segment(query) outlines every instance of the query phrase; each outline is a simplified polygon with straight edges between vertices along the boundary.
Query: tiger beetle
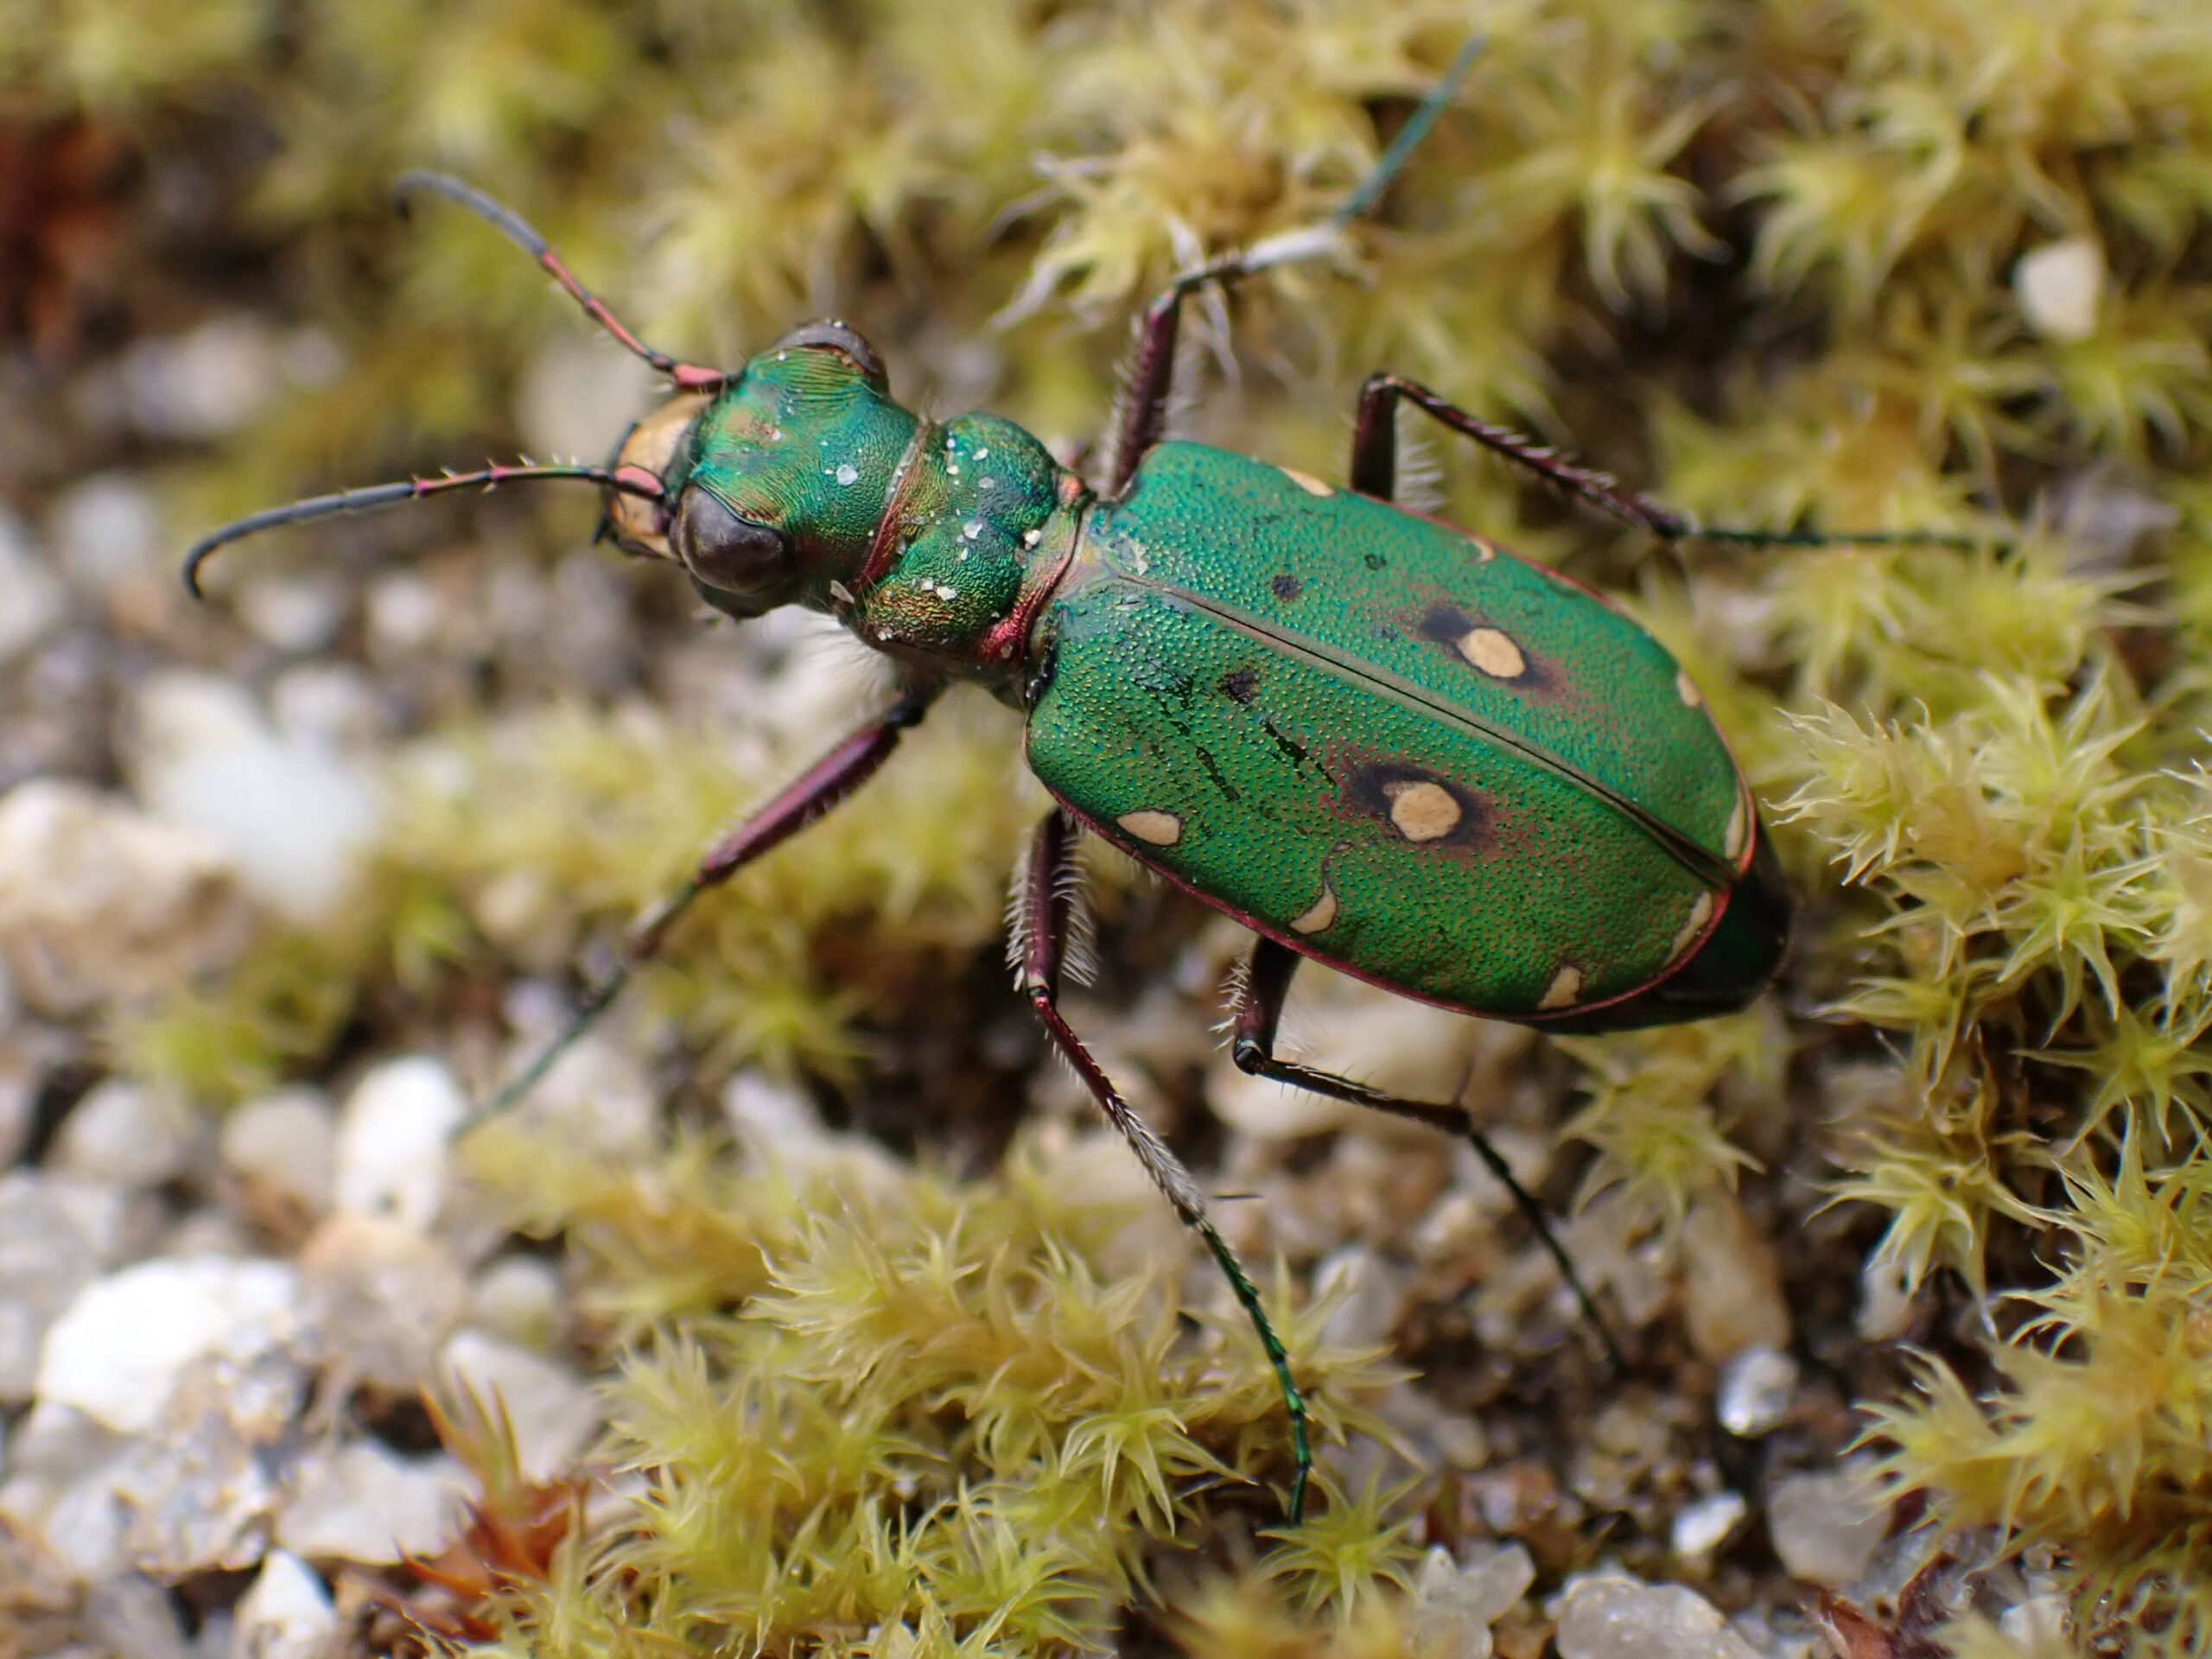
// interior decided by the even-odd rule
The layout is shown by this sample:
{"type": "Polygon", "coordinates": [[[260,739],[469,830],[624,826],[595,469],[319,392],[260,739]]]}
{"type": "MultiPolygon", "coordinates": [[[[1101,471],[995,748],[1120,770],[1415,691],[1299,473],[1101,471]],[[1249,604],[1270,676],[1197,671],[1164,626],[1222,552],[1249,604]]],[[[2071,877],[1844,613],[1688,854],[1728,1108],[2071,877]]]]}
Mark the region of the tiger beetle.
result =
{"type": "Polygon", "coordinates": [[[260,512],[209,534],[187,556],[188,589],[217,548],[263,530],[467,489],[548,480],[587,480],[606,492],[605,528],[624,551],[679,564],[709,607],[741,620],[793,603],[830,614],[895,665],[899,695],[705,853],[690,877],[633,927],[616,969],[480,1116],[510,1105],[595,1018],[698,899],[859,791],[951,680],[976,681],[1024,715],[1026,760],[1054,798],[1014,879],[1008,955],[1020,994],[1164,1198],[1220,1265],[1275,1372],[1287,1413],[1295,1466],[1286,1509],[1299,1522],[1311,1467],[1306,1407],[1252,1281],[1214,1225],[1199,1185],[1103,1071],[1058,1007],[1077,900],[1076,840],[1089,831],[1258,935],[1232,993],[1231,1054],[1243,1071],[1463,1136],[1512,1196],[1617,1363],[1619,1351],[1541,1211],[1458,1103],[1408,1100],[1279,1055],[1276,1031],[1294,973],[1307,958],[1443,1008],[1565,1033],[1600,1033],[1698,1019],[1744,1007],[1775,977],[1790,932],[1790,897],[1749,786],[1695,685],[1657,641],[1605,597],[1474,535],[1394,505],[1399,407],[1408,404],[1558,492],[1668,543],[1970,543],[1955,536],[1713,529],[1389,372],[1362,388],[1344,484],[1166,435],[1183,306],[1198,291],[1331,251],[1452,98],[1480,41],[1464,51],[1357,190],[1330,219],[1179,274],[1140,316],[1103,477],[1089,482],[1011,421],[976,412],[941,423],[893,402],[878,353],[842,321],[801,326],[734,370],[683,363],[641,342],[519,217],[464,183],[427,173],[401,181],[466,207],[527,251],[603,330],[671,381],[674,395],[629,432],[609,466],[518,463],[346,491],[260,512]]]}

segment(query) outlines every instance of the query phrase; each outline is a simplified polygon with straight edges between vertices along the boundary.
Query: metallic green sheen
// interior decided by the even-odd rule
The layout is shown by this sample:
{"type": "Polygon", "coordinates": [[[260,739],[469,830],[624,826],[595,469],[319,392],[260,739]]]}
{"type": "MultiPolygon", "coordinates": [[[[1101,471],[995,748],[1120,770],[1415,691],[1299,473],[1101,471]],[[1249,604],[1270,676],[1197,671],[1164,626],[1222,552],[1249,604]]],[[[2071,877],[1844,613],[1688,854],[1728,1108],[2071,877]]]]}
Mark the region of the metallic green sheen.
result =
{"type": "Polygon", "coordinates": [[[1520,1018],[1619,998],[1651,982],[1707,933],[1744,848],[1750,806],[1738,771],[1707,712],[1684,696],[1676,664],[1637,626],[1592,594],[1443,524],[1341,491],[1318,492],[1278,467],[1193,444],[1164,443],[1147,456],[1124,499],[1094,509],[1069,575],[1038,620],[1028,761],[1054,794],[1113,842],[1242,918],[1317,957],[1420,997],[1470,1010],[1520,1018]]]}
{"type": "Polygon", "coordinates": [[[798,556],[806,588],[794,600],[829,609],[828,585],[849,568],[854,549],[866,549],[885,510],[894,472],[920,423],[831,352],[796,347],[753,359],[741,378],[702,415],[692,433],[687,469],[669,487],[702,486],[744,519],[784,531],[798,556]]]}

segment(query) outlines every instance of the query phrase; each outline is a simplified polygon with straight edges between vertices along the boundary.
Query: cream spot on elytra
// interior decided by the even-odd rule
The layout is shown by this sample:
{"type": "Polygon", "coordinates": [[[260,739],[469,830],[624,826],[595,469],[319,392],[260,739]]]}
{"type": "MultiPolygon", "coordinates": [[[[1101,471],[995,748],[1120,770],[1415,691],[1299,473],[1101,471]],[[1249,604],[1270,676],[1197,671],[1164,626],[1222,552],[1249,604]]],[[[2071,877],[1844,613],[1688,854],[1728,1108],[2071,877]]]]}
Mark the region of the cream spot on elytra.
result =
{"type": "Polygon", "coordinates": [[[1453,796],[1439,784],[1425,781],[1395,781],[1384,785],[1384,792],[1390,802],[1389,814],[1393,825],[1410,842],[1421,842],[1438,839],[1451,833],[1461,819],[1461,807],[1453,796]]]}
{"type": "Polygon", "coordinates": [[[1681,958],[1704,933],[1711,919],[1713,907],[1713,895],[1708,892],[1700,892],[1694,901],[1685,922],[1674,938],[1667,961],[1670,966],[1681,958]]]}
{"type": "Polygon", "coordinates": [[[1583,973],[1578,966],[1570,963],[1560,966],[1537,1006],[1541,1011],[1553,1011],[1573,1006],[1579,998],[1583,982],[1583,973]]]}
{"type": "Polygon", "coordinates": [[[1703,699],[1700,692],[1686,671],[1678,671],[1675,681],[1675,688],[1681,701],[1687,707],[1696,709],[1701,706],[1703,699]]]}
{"type": "Polygon", "coordinates": [[[1727,824],[1724,842],[1724,855],[1732,862],[1741,857],[1748,840],[1750,817],[1747,798],[1740,795],[1727,824]]]}
{"type": "Polygon", "coordinates": [[[1285,467],[1280,469],[1283,474],[1308,493],[1319,498],[1328,498],[1335,493],[1333,487],[1324,482],[1294,468],[1285,467]]]}
{"type": "Polygon", "coordinates": [[[1527,665],[1524,655],[1514,640],[1500,629],[1486,626],[1473,627],[1458,641],[1458,650],[1471,665],[1490,677],[1503,679],[1517,678],[1525,672],[1527,665]]]}
{"type": "Polygon", "coordinates": [[[1302,935],[1313,935],[1325,931],[1333,925],[1339,912],[1339,900],[1325,877],[1319,895],[1312,906],[1291,922],[1291,928],[1302,935]]]}
{"type": "Polygon", "coordinates": [[[1173,846],[1180,840],[1184,827],[1183,821],[1175,814],[1156,810],[1143,810],[1121,815],[1116,822],[1125,832],[1138,839],[1156,846],[1173,846]]]}

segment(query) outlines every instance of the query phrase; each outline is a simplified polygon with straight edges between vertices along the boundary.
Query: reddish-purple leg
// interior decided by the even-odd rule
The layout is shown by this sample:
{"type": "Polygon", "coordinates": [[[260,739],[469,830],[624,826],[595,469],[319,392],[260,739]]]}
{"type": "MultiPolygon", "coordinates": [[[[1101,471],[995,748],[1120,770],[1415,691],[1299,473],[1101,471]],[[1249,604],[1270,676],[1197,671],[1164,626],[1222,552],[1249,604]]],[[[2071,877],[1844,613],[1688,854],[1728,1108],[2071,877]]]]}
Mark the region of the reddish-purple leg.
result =
{"type": "Polygon", "coordinates": [[[1694,521],[1645,497],[1622,490],[1605,474],[1572,463],[1548,448],[1509,429],[1484,421],[1417,383],[1394,374],[1370,375],[1360,391],[1349,480],[1352,490],[1382,500],[1394,498],[1396,442],[1395,415],[1400,399],[1411,403],[1433,418],[1558,489],[1620,520],[1669,539],[1694,532],[1694,521]]]}
{"type": "Polygon", "coordinates": [[[1242,254],[1230,254],[1181,275],[1148,303],[1138,324],[1135,340],[1122,370],[1123,387],[1109,457],[1108,496],[1120,497],[1146,454],[1164,436],[1173,386],[1182,302],[1211,282],[1232,282],[1254,270],[1242,254]]]}
{"type": "Polygon", "coordinates": [[[1277,1058],[1274,1047],[1291,979],[1304,958],[1281,943],[1263,938],[1257,944],[1233,1006],[1232,1058],[1243,1071],[1366,1108],[1406,1118],[1467,1141],[1492,1175],[1502,1184],[1558,1268],[1615,1366],[1624,1365],[1620,1348],[1551,1226],[1543,1207],[1519,1182],[1501,1154],[1459,1106],[1407,1100],[1340,1076],[1277,1058]]]}
{"type": "Polygon", "coordinates": [[[1747,546],[1817,548],[1847,545],[1940,546],[1969,550],[1982,544],[1982,538],[1941,531],[1830,532],[1708,526],[1642,493],[1624,490],[1608,474],[1570,461],[1547,446],[1472,415],[1418,383],[1394,374],[1377,373],[1364,382],[1358,404],[1350,470],[1351,489],[1381,500],[1393,499],[1396,467],[1395,410],[1401,399],[1571,498],[1667,541],[1695,540],[1747,546]]]}
{"type": "Polygon", "coordinates": [[[588,994],[565,1027],[467,1126],[498,1115],[521,1098],[607,1007],[635,969],[658,953],[672,926],[698,898],[850,798],[873,777],[894,750],[904,733],[918,722],[941,689],[931,685],[907,689],[884,713],[854,732],[710,849],[685,883],[641,919],[631,931],[615,969],[588,994]]]}
{"type": "Polygon", "coordinates": [[[1291,1425],[1295,1470],[1286,1513],[1293,1525],[1300,1522],[1312,1463],[1306,1407],[1291,1373],[1287,1353],[1273,1329],[1250,1277],[1211,1222],[1200,1189],[1184,1165],[1123,1098],[1057,1008],[1057,1000],[1071,928],[1077,876],[1072,856],[1077,828],[1057,809],[1036,830],[1016,893],[1014,953],[1018,988],[1031,1001],[1047,1033],[1182,1222],[1198,1234],[1222,1270],[1253,1326],[1279,1382],[1291,1425]]]}

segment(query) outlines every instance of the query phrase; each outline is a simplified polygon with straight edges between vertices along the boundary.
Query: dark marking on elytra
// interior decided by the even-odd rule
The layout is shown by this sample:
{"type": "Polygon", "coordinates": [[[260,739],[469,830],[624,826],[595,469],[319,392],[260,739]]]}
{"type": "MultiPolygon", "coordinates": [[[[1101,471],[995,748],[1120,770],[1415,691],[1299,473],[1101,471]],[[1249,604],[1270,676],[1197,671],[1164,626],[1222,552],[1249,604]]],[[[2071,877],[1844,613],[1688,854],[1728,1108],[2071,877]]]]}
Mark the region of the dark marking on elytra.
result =
{"type": "Polygon", "coordinates": [[[1285,572],[1275,575],[1271,580],[1270,588],[1276,600],[1286,604],[1294,602],[1299,599],[1303,590],[1302,584],[1291,574],[1285,572]]]}
{"type": "Polygon", "coordinates": [[[1455,664],[1497,684],[1506,685],[1527,697],[1550,697],[1563,690],[1561,679],[1548,658],[1529,649],[1519,637],[1488,620],[1470,616],[1461,608],[1447,603],[1435,603],[1421,613],[1417,626],[1418,636],[1447,652],[1455,664]],[[1461,641],[1476,628],[1496,628],[1512,640],[1522,660],[1522,671],[1509,679],[1481,676],[1461,649],[1461,641]]]}
{"type": "Polygon", "coordinates": [[[1248,706],[1252,702],[1256,693],[1258,676],[1252,668],[1243,667],[1226,672],[1217,681],[1217,690],[1238,704],[1248,706]]]}
{"type": "Polygon", "coordinates": [[[1383,556],[1370,552],[1363,556],[1363,562],[1366,569],[1370,571],[1380,571],[1385,568],[1387,561],[1383,556]]]}
{"type": "Polygon", "coordinates": [[[1358,757],[1347,767],[1340,791],[1342,801],[1354,815],[1374,821],[1399,841],[1406,839],[1393,820],[1393,808],[1405,790],[1426,785],[1443,791],[1459,809],[1459,819],[1446,834],[1413,843],[1420,851],[1446,851],[1468,859],[1494,852],[1494,811],[1489,797],[1428,767],[1399,758],[1375,758],[1371,754],[1358,757]]]}
{"type": "Polygon", "coordinates": [[[1193,751],[1196,757],[1213,784],[1227,801],[1233,803],[1241,800],[1241,794],[1224,775],[1210,750],[1202,745],[1193,745],[1193,751]]]}
{"type": "Polygon", "coordinates": [[[1284,733],[1269,719],[1262,717],[1262,728],[1295,769],[1302,770],[1310,764],[1319,766],[1324,776],[1334,785],[1336,779],[1325,763],[1319,762],[1308,748],[1284,733]]]}

